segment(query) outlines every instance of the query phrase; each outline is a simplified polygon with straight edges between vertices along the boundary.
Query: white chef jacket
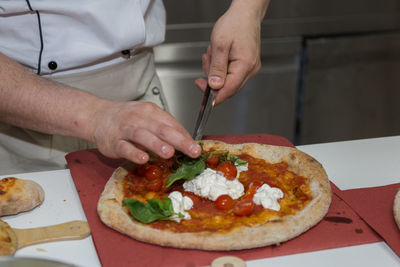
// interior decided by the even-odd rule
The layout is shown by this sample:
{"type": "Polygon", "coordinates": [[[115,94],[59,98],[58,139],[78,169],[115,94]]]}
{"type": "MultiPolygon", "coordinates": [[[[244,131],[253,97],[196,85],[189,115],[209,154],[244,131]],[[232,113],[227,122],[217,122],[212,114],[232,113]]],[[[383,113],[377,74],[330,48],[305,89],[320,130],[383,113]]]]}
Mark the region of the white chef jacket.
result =
{"type": "Polygon", "coordinates": [[[142,47],[150,47],[160,43],[164,40],[165,30],[165,11],[162,0],[70,0],[66,1],[56,0],[0,0],[0,52],[19,62],[38,74],[43,75],[69,71],[83,71],[123,61],[127,52],[142,47]],[[125,50],[125,56],[120,52],[125,50]]]}
{"type": "MultiPolygon", "coordinates": [[[[149,48],[162,42],[165,34],[165,10],[161,0],[0,0],[0,52],[22,64],[36,73],[53,80],[88,92],[107,99],[123,101],[150,101],[167,110],[159,80],[155,72],[154,55],[149,48]]],[[[69,152],[89,148],[94,145],[79,139],[45,134],[17,127],[0,122],[0,173],[7,174],[65,168],[65,154],[69,152]]]]}

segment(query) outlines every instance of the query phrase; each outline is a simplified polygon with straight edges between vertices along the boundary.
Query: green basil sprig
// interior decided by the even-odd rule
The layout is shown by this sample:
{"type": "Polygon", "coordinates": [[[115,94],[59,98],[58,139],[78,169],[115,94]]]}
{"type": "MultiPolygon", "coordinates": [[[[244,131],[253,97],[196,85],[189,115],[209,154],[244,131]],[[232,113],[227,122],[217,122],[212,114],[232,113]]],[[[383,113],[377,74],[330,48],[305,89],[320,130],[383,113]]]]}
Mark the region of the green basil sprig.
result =
{"type": "Polygon", "coordinates": [[[192,179],[203,171],[206,167],[206,163],[207,159],[215,155],[219,155],[219,161],[221,162],[225,161],[229,161],[236,166],[247,164],[247,161],[241,160],[237,155],[231,154],[226,150],[216,150],[218,151],[213,151],[207,154],[203,152],[198,158],[194,159],[182,154],[176,156],[176,162],[178,166],[176,166],[176,172],[171,174],[166,183],[166,188],[170,187],[174,183],[179,180],[185,180],[187,181],[192,179]]]}
{"type": "Polygon", "coordinates": [[[176,215],[180,218],[184,217],[181,213],[177,214],[174,212],[171,199],[164,196],[163,201],[159,199],[151,199],[147,200],[146,204],[144,204],[138,200],[129,198],[122,201],[122,205],[128,207],[130,212],[133,217],[143,223],[149,223],[153,222],[157,220],[169,220],[171,215],[176,215]]]}
{"type": "Polygon", "coordinates": [[[219,158],[219,162],[229,161],[236,166],[240,165],[244,165],[248,163],[248,161],[243,160],[238,157],[237,155],[231,154],[226,150],[216,150],[218,151],[213,151],[208,154],[207,159],[215,155],[220,155],[219,158]]]}
{"type": "Polygon", "coordinates": [[[184,162],[182,164],[177,170],[176,172],[170,175],[168,179],[166,184],[166,188],[170,187],[176,181],[184,179],[185,180],[189,180],[193,178],[199,174],[205,169],[206,165],[205,161],[200,156],[199,158],[192,160],[184,162]]]}
{"type": "Polygon", "coordinates": [[[249,162],[241,159],[237,156],[233,154],[228,154],[228,160],[232,162],[235,166],[244,165],[248,163],[249,162]]]}

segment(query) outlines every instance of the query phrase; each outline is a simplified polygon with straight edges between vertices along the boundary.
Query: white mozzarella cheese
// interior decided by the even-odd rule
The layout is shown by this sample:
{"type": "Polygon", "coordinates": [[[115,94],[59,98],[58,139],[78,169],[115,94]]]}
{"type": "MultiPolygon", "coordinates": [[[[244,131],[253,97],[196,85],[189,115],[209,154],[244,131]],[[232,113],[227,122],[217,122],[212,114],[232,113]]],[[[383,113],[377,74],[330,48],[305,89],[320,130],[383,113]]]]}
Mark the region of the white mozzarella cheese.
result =
{"type": "Polygon", "coordinates": [[[179,218],[179,216],[178,215],[174,215],[170,217],[170,219],[175,221],[180,222],[181,219],[191,219],[190,213],[186,212],[186,211],[191,209],[193,206],[193,202],[190,197],[184,196],[180,193],[182,192],[177,191],[173,191],[168,196],[171,200],[174,212],[178,214],[180,214],[179,213],[183,215],[183,218],[179,218]]]}
{"type": "Polygon", "coordinates": [[[267,184],[263,184],[256,192],[253,197],[253,202],[258,205],[262,205],[265,209],[271,209],[276,211],[280,211],[280,206],[277,200],[283,198],[283,192],[278,188],[273,188],[271,187],[267,184]]]}
{"type": "Polygon", "coordinates": [[[238,178],[241,172],[248,171],[248,163],[240,165],[235,164],[235,166],[237,170],[237,178],[238,178]]]}
{"type": "Polygon", "coordinates": [[[195,178],[191,180],[184,183],[183,186],[184,190],[209,199],[215,201],[219,196],[224,195],[228,195],[233,199],[237,199],[244,194],[244,186],[237,179],[231,180],[226,179],[224,176],[212,169],[207,168],[195,178]]]}

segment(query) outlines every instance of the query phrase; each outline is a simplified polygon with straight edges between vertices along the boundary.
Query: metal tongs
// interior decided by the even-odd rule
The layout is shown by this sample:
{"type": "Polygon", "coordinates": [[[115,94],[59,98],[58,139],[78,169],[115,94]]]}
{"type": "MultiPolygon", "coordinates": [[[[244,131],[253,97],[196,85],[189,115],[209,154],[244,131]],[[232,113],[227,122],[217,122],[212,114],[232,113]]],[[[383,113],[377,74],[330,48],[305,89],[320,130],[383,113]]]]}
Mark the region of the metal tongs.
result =
{"type": "Polygon", "coordinates": [[[199,140],[202,138],[204,129],[207,121],[215,102],[216,91],[211,89],[209,85],[207,85],[207,87],[204,93],[203,99],[201,105],[199,113],[195,127],[193,135],[194,140],[199,140]]]}

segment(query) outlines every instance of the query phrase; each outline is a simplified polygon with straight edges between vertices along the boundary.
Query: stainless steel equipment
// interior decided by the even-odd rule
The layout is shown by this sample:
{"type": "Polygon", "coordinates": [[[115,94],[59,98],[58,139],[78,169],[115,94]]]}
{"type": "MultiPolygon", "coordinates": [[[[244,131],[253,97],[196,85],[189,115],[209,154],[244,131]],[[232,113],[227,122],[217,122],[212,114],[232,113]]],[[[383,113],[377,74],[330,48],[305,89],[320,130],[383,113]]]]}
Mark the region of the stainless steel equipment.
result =
{"type": "MultiPolygon", "coordinates": [[[[262,38],[262,68],[259,74],[248,82],[237,95],[215,108],[207,126],[205,134],[229,134],[268,133],[284,136],[296,144],[302,144],[400,134],[400,114],[397,107],[400,102],[398,91],[400,81],[397,74],[399,71],[400,1],[396,0],[381,1],[377,0],[340,0],[336,1],[320,0],[282,0],[272,1],[261,30],[262,38]]],[[[168,13],[166,42],[155,49],[157,69],[165,89],[171,112],[192,133],[197,110],[201,100],[201,92],[194,86],[193,79],[204,76],[201,69],[201,54],[206,51],[212,27],[217,18],[227,9],[231,1],[195,0],[180,1],[176,0],[164,1],[168,13]]]]}

